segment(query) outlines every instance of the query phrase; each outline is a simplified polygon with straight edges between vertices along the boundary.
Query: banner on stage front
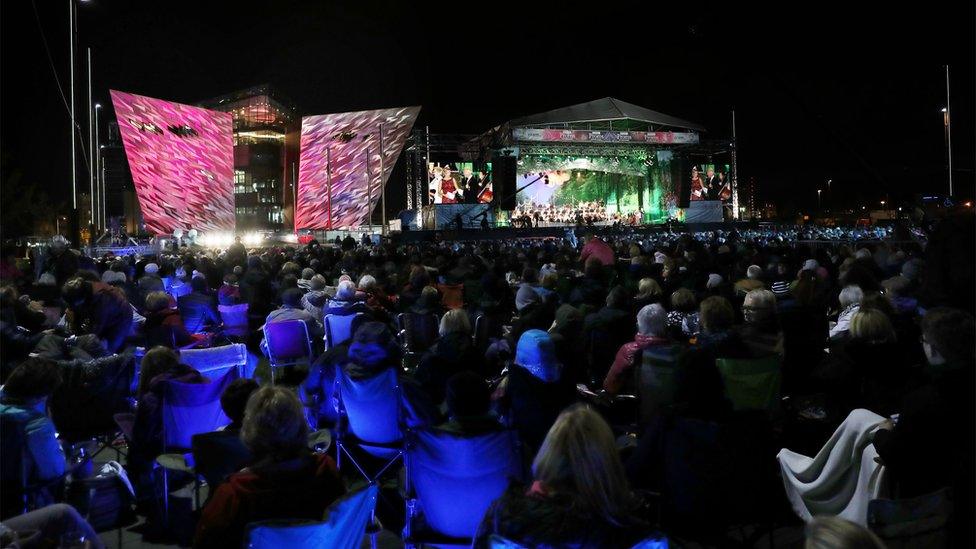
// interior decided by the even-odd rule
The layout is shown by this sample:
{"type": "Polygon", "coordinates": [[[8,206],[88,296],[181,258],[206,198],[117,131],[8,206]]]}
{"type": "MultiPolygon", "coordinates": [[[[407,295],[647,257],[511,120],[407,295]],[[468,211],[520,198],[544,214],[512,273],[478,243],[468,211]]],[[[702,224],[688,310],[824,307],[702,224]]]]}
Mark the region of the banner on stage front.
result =
{"type": "Polygon", "coordinates": [[[146,229],[154,235],[171,234],[174,230],[231,231],[235,228],[235,200],[233,192],[233,141],[232,114],[111,90],[111,98],[146,229]]]}
{"type": "Polygon", "coordinates": [[[699,144],[699,135],[694,132],[655,132],[633,131],[599,131],[529,128],[513,128],[513,137],[516,141],[539,142],[614,143],[669,144],[699,144]]]}

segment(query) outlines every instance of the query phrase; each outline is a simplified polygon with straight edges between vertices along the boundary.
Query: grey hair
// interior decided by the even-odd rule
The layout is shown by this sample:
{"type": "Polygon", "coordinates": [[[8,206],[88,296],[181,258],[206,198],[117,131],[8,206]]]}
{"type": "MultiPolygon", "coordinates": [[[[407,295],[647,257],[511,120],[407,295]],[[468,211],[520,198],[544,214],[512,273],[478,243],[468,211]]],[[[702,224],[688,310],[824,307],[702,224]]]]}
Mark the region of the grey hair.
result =
{"type": "Polygon", "coordinates": [[[462,309],[453,309],[444,314],[440,320],[439,329],[439,335],[442,337],[450,333],[454,333],[471,334],[472,331],[470,321],[466,312],[462,309]]]}
{"type": "Polygon", "coordinates": [[[371,275],[363,275],[359,281],[359,288],[365,289],[374,288],[377,284],[377,280],[371,275]]]}
{"type": "Polygon", "coordinates": [[[757,265],[750,265],[747,269],[747,278],[752,279],[757,279],[761,277],[763,272],[761,267],[757,265]]]}
{"type": "Polygon", "coordinates": [[[763,289],[758,289],[747,292],[743,302],[743,313],[744,319],[747,323],[762,322],[770,319],[776,314],[776,296],[772,291],[763,289]]]}
{"type": "Polygon", "coordinates": [[[864,298],[864,294],[861,288],[856,285],[848,285],[842,289],[839,295],[839,303],[842,308],[846,308],[853,304],[860,304],[864,298]]]}
{"type": "Polygon", "coordinates": [[[344,300],[352,299],[355,297],[356,287],[352,281],[348,280],[344,280],[338,283],[335,299],[344,300]]]}
{"type": "Polygon", "coordinates": [[[660,304],[655,303],[644,306],[637,314],[637,323],[639,332],[644,335],[663,336],[665,332],[667,313],[660,304]]]}

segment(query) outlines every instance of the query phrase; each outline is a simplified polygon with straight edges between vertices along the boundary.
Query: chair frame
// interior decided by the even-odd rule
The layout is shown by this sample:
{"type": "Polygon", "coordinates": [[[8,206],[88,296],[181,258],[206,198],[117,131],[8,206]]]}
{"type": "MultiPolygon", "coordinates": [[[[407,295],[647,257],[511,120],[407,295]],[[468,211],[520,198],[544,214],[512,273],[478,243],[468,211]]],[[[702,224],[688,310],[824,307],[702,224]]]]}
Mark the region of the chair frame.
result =
{"type": "Polygon", "coordinates": [[[281,367],[294,366],[304,364],[310,364],[313,360],[313,352],[307,324],[304,321],[295,319],[278,322],[274,324],[297,323],[301,323],[306,349],[306,353],[305,358],[288,361],[280,361],[275,357],[272,344],[266,323],[262,330],[266,344],[266,349],[269,361],[269,367],[271,379],[271,383],[275,385],[275,369],[281,367]]]}
{"type": "MultiPolygon", "coordinates": [[[[326,351],[343,342],[339,342],[339,343],[332,341],[332,328],[331,330],[329,319],[334,316],[344,316],[342,315],[325,314],[323,318],[324,334],[323,338],[326,351]]],[[[360,325],[365,317],[365,313],[357,312],[352,315],[351,324],[350,338],[342,341],[344,342],[351,340],[356,328],[360,325]]]]}

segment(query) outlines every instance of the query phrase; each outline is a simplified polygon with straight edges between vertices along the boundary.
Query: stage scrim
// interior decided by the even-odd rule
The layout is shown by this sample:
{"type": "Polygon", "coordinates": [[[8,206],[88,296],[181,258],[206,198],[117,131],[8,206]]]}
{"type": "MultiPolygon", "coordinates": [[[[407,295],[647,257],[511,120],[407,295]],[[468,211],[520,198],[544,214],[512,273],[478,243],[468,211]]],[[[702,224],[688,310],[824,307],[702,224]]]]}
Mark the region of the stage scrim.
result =
{"type": "Polygon", "coordinates": [[[380,199],[382,189],[390,175],[421,109],[417,106],[311,116],[302,118],[300,164],[295,229],[324,229],[357,227],[367,222],[368,216],[380,199]],[[382,174],[380,151],[382,145],[382,174]]]}
{"type": "Polygon", "coordinates": [[[112,101],[147,232],[155,234],[170,234],[176,229],[196,229],[200,231],[232,231],[235,227],[235,204],[233,190],[233,153],[232,114],[111,90],[112,101]]]}

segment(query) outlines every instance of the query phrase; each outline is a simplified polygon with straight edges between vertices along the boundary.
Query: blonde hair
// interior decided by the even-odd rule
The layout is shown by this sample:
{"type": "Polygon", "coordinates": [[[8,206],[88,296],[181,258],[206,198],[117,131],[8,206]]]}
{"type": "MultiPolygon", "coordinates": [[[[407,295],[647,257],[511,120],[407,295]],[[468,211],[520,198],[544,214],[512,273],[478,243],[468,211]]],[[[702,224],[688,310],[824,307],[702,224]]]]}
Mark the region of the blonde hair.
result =
{"type": "Polygon", "coordinates": [[[247,401],[240,436],[241,440],[252,453],[256,461],[267,458],[277,461],[291,458],[300,453],[306,446],[307,426],[302,405],[295,393],[280,386],[269,385],[254,391],[247,401]]]}
{"type": "Polygon", "coordinates": [[[166,292],[160,291],[155,291],[149,293],[146,297],[146,310],[150,312],[157,312],[170,306],[170,296],[166,292]]]}
{"type": "Polygon", "coordinates": [[[553,491],[568,494],[582,506],[590,509],[604,521],[619,525],[621,518],[627,514],[633,500],[610,427],[600,415],[587,405],[577,404],[563,411],[550,429],[532,465],[534,478],[553,491]]]}
{"type": "Polygon", "coordinates": [[[647,277],[640,279],[638,287],[638,297],[660,297],[663,292],[658,282],[652,278],[647,277]]]}
{"type": "Polygon", "coordinates": [[[874,533],[867,529],[854,523],[838,517],[826,516],[821,516],[815,518],[807,524],[804,530],[806,540],[804,545],[805,549],[884,549],[884,545],[874,533]]]}
{"type": "Polygon", "coordinates": [[[444,314],[440,321],[439,329],[439,333],[442,337],[450,333],[454,333],[471,334],[471,328],[470,321],[466,312],[462,309],[453,309],[444,314]]]}
{"type": "Polygon", "coordinates": [[[877,343],[892,342],[896,341],[896,335],[893,327],[889,319],[882,311],[872,308],[860,307],[851,319],[849,329],[851,337],[877,343]]]}

